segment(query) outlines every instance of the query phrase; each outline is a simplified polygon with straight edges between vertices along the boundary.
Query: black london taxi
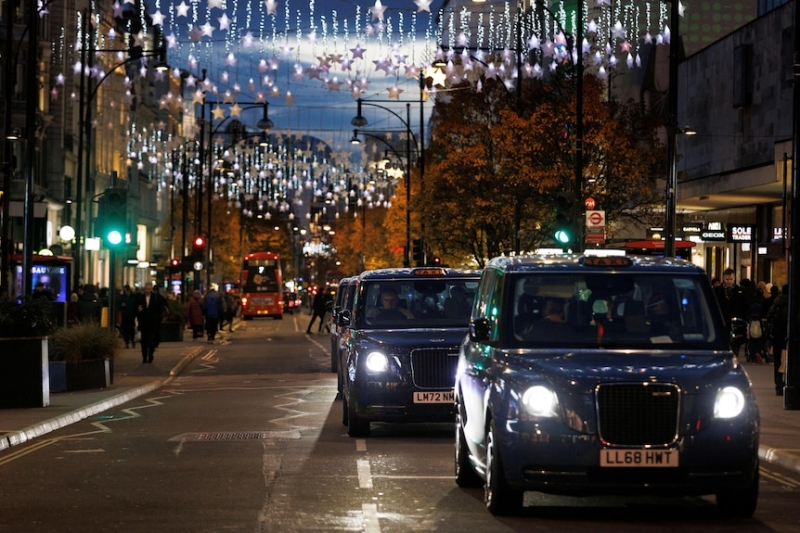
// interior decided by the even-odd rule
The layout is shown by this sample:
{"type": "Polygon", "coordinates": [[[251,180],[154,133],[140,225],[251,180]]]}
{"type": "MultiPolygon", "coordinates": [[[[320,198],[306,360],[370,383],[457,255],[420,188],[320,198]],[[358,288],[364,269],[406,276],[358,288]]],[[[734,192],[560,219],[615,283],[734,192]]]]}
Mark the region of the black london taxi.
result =
{"type": "MultiPolygon", "coordinates": [[[[345,336],[347,329],[341,325],[340,316],[341,311],[351,309],[356,286],[355,282],[357,277],[344,277],[339,283],[335,300],[332,305],[330,321],[331,363],[331,372],[337,372],[341,375],[339,371],[339,366],[340,351],[339,347],[345,336]]],[[[341,378],[340,380],[339,392],[341,393],[341,378]]]]}
{"type": "Polygon", "coordinates": [[[494,514],[514,514],[522,508],[524,490],[570,495],[715,495],[718,510],[724,515],[750,517],[757,506],[759,474],[758,443],[759,414],[748,377],[732,351],[730,340],[706,273],[690,263],[668,259],[616,256],[528,256],[492,259],[483,272],[469,324],[469,333],[461,347],[455,387],[456,416],[455,475],[458,486],[484,486],[487,509],[494,514]]]}
{"type": "Polygon", "coordinates": [[[466,335],[472,300],[480,277],[479,271],[436,267],[421,267],[375,270],[362,273],[355,282],[355,296],[352,308],[340,311],[340,323],[350,331],[340,346],[342,376],[343,420],[351,437],[369,436],[371,422],[453,422],[453,389],[459,346],[466,335]]]}

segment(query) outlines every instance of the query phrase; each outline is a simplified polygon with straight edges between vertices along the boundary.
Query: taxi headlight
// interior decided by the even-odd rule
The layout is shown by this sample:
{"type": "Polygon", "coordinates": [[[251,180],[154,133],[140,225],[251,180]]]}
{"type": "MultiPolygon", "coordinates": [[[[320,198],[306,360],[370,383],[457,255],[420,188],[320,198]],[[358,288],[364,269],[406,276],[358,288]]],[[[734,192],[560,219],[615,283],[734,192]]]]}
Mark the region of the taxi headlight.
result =
{"type": "Polygon", "coordinates": [[[715,418],[720,418],[724,419],[733,418],[741,414],[745,407],[745,398],[743,393],[737,387],[729,386],[718,391],[715,402],[714,409],[714,414],[715,418]]]}
{"type": "Polygon", "coordinates": [[[522,402],[528,412],[534,416],[545,417],[551,417],[556,415],[557,398],[554,392],[545,386],[538,385],[530,387],[526,390],[522,397],[522,402]]]}
{"type": "Polygon", "coordinates": [[[383,353],[379,351],[374,351],[367,354],[365,362],[366,369],[372,372],[385,372],[388,368],[388,360],[387,356],[383,353]]]}

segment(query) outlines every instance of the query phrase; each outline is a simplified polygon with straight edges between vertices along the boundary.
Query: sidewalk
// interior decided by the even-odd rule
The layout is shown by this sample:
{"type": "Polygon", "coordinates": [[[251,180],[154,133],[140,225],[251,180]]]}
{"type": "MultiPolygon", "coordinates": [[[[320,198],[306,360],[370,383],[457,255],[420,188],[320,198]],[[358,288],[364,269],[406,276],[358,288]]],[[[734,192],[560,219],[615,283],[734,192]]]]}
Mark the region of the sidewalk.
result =
{"type": "MultiPolygon", "coordinates": [[[[126,349],[115,359],[114,383],[106,389],[58,393],[51,393],[50,406],[42,408],[16,409],[0,409],[0,451],[27,441],[84,419],[151,392],[168,383],[184,369],[191,360],[215,346],[204,342],[187,339],[182,342],[162,343],[156,351],[153,364],[142,365],[139,349],[126,349]]],[[[761,427],[759,454],[762,461],[778,465],[800,473],[800,410],[784,410],[782,397],[774,395],[773,365],[744,363],[751,378],[760,411],[761,427]]]]}
{"type": "Polygon", "coordinates": [[[115,357],[113,383],[107,388],[72,392],[50,393],[50,406],[40,408],[14,409],[0,409],[0,451],[27,441],[97,414],[151,392],[168,383],[184,369],[191,360],[215,346],[204,341],[191,341],[191,331],[183,342],[163,342],[156,350],[152,364],[142,364],[141,352],[138,346],[134,349],[124,349],[115,357]]]}

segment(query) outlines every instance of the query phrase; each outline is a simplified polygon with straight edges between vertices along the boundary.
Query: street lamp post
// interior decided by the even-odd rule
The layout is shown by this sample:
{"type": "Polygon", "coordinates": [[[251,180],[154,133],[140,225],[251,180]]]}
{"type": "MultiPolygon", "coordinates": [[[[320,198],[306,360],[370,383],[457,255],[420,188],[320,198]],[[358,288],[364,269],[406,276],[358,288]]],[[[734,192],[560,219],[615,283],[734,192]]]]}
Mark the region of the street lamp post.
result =
{"type": "MultiPolygon", "coordinates": [[[[788,410],[800,410],[800,328],[796,327],[795,317],[800,313],[800,172],[796,163],[800,158],[800,31],[795,30],[793,68],[794,85],[793,90],[793,143],[792,160],[790,240],[789,244],[789,302],[788,313],[789,321],[786,351],[785,386],[783,390],[784,408],[788,410]]],[[[794,28],[800,28],[800,9],[795,8],[794,28]]],[[[781,363],[777,360],[774,364],[781,363]]]]}
{"type": "MultiPolygon", "coordinates": [[[[411,236],[410,203],[411,199],[410,184],[410,172],[411,158],[410,135],[406,143],[406,163],[403,169],[406,182],[405,184],[406,192],[406,249],[404,257],[404,266],[408,267],[411,266],[410,254],[411,236]]],[[[359,133],[383,142],[395,155],[402,162],[402,158],[395,148],[384,138],[373,134],[355,129],[351,140],[351,144],[360,144],[359,133]]],[[[407,104],[407,110],[411,105],[407,104]]]]}
{"type": "Polygon", "coordinates": [[[362,105],[373,106],[384,110],[390,113],[400,120],[406,126],[406,150],[408,163],[405,170],[406,180],[406,241],[404,259],[404,266],[411,266],[411,213],[410,209],[411,193],[411,175],[410,171],[411,145],[412,138],[420,156],[420,162],[422,158],[422,148],[418,141],[411,130],[410,103],[406,103],[406,118],[405,120],[398,114],[389,108],[378,104],[373,101],[365,101],[360,98],[356,101],[358,102],[357,114],[350,123],[358,129],[367,125],[369,121],[362,115],[362,105]]]}
{"type": "Polygon", "coordinates": [[[12,180],[11,157],[12,144],[9,138],[12,130],[12,122],[11,118],[13,107],[11,95],[14,87],[14,70],[10,59],[13,55],[13,11],[14,7],[12,2],[5,2],[3,16],[6,27],[6,36],[4,49],[6,68],[4,73],[3,88],[5,96],[4,116],[3,183],[2,206],[2,226],[0,234],[0,261],[2,277],[0,281],[0,294],[5,292],[10,295],[12,290],[11,271],[11,263],[12,249],[11,240],[10,193],[12,180]]]}
{"type": "Polygon", "coordinates": [[[83,236],[82,221],[82,216],[84,208],[83,197],[85,184],[84,173],[88,182],[91,144],[91,104],[102,84],[118,69],[134,61],[147,57],[159,56],[159,63],[154,67],[158,70],[167,70],[166,59],[166,44],[159,33],[158,39],[159,45],[156,50],[142,51],[136,55],[132,55],[109,69],[92,88],[87,97],[83,99],[86,89],[86,76],[84,70],[89,52],[124,52],[131,53],[130,49],[122,50],[116,49],[88,50],[88,12],[84,10],[83,15],[82,43],[81,48],[81,76],[79,88],[80,97],[79,104],[78,147],[76,197],[76,205],[75,244],[73,248],[74,271],[73,284],[74,289],[79,285],[82,273],[82,263],[81,248],[83,236]],[[84,151],[84,142],[86,146],[84,151]]]}
{"type": "Polygon", "coordinates": [[[677,202],[677,149],[678,121],[677,117],[678,103],[678,67],[680,47],[679,26],[680,21],[678,0],[671,0],[670,19],[672,27],[671,32],[669,55],[669,71],[667,137],[667,160],[668,168],[666,180],[665,203],[665,231],[664,256],[674,258],[676,254],[677,202]]]}
{"type": "MultiPolygon", "coordinates": [[[[209,130],[209,148],[208,152],[209,162],[209,175],[207,189],[207,223],[206,246],[207,262],[210,262],[212,255],[212,216],[213,196],[212,192],[213,186],[213,175],[211,162],[213,137],[220,129],[230,117],[226,117],[214,128],[209,130]]],[[[259,107],[263,107],[263,115],[256,125],[259,129],[264,131],[264,134],[273,128],[274,124],[269,118],[268,113],[268,101],[261,102],[236,102],[236,105],[243,104],[242,111],[259,107]]],[[[207,291],[211,284],[211,270],[207,264],[206,273],[206,283],[207,291]]],[[[199,181],[202,182],[203,174],[202,170],[203,160],[203,156],[201,155],[201,171],[199,174],[199,181]]],[[[203,110],[207,104],[212,106],[215,102],[203,102],[203,110]]],[[[203,145],[203,135],[201,129],[201,154],[203,145]]],[[[197,228],[202,228],[199,224],[197,228]]]]}
{"type": "MultiPolygon", "coordinates": [[[[29,35],[26,71],[26,87],[29,93],[26,99],[26,140],[25,187],[24,210],[25,215],[22,272],[23,284],[21,290],[22,295],[28,296],[32,294],[33,227],[35,221],[34,216],[34,169],[36,145],[36,116],[38,108],[38,62],[39,52],[38,25],[39,11],[36,2],[30,2],[28,6],[29,11],[28,26],[29,35]]],[[[6,98],[10,99],[11,95],[7,93],[6,98]]],[[[10,26],[10,19],[6,24],[10,26]]]]}

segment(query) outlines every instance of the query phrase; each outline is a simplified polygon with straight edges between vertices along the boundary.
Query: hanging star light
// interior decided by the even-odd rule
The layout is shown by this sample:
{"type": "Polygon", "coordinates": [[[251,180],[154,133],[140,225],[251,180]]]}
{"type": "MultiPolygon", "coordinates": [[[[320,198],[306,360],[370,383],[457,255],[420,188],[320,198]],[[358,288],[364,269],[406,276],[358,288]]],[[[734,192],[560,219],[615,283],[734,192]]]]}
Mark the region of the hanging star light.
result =
{"type": "Polygon", "coordinates": [[[369,9],[372,15],[372,20],[384,21],[384,13],[387,8],[383,6],[380,0],[376,0],[375,5],[369,9]]]}

